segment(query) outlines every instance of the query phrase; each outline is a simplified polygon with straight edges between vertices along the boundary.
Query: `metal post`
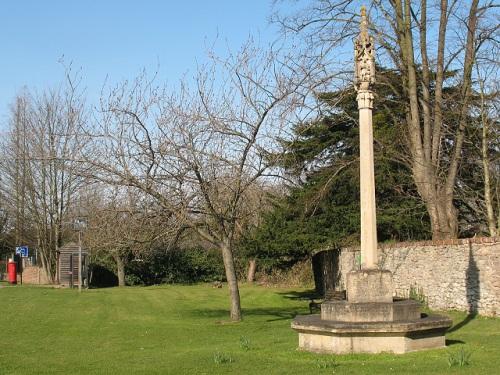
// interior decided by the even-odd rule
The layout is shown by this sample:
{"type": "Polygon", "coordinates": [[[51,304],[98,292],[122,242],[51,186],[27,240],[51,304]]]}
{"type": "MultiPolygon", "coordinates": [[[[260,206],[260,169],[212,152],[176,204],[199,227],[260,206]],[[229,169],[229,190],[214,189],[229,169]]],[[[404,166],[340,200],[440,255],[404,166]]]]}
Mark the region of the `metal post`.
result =
{"type": "Polygon", "coordinates": [[[74,283],[74,278],[73,276],[74,272],[73,254],[71,254],[73,253],[69,254],[69,259],[70,269],[69,273],[70,279],[70,288],[73,289],[74,283]]]}
{"type": "Polygon", "coordinates": [[[81,231],[80,229],[78,233],[79,249],[78,268],[78,284],[79,282],[78,289],[80,293],[82,290],[82,255],[81,236],[81,231]]]}
{"type": "Polygon", "coordinates": [[[19,260],[18,265],[17,272],[19,273],[20,277],[20,285],[23,285],[23,259],[21,255],[22,254],[18,254],[17,259],[19,260]]]}

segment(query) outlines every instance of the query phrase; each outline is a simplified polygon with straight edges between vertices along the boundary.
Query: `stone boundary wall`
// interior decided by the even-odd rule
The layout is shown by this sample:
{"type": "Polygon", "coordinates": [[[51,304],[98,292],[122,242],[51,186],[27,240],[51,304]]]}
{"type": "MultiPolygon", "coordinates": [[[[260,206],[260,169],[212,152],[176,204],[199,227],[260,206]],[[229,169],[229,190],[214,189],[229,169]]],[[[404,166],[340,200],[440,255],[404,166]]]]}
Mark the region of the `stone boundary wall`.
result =
{"type": "MultiPolygon", "coordinates": [[[[381,244],[379,250],[379,264],[381,268],[392,271],[397,295],[402,296],[408,296],[410,288],[414,288],[426,298],[430,308],[440,310],[452,309],[477,313],[489,316],[500,316],[500,238],[480,238],[399,243],[391,244],[381,244]]],[[[341,271],[341,285],[345,286],[345,273],[360,268],[360,248],[344,248],[341,253],[339,263],[341,271]]]]}

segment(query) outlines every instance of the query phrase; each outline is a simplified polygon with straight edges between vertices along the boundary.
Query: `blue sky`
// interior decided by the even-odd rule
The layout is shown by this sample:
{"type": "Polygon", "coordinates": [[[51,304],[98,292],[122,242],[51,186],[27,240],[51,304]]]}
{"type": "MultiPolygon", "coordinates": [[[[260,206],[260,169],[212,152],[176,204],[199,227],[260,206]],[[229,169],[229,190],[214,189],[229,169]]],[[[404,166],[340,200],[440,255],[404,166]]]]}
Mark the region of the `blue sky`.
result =
{"type": "Polygon", "coordinates": [[[63,78],[63,67],[58,62],[63,55],[66,63],[72,62],[74,68],[81,68],[83,80],[90,101],[95,101],[107,76],[111,82],[135,77],[143,67],[152,72],[159,66],[160,79],[175,82],[186,72],[193,72],[197,62],[203,63],[206,49],[216,38],[218,51],[224,51],[228,47],[235,50],[252,34],[262,45],[271,42],[276,36],[276,28],[268,23],[272,5],[270,0],[135,0],[1,0],[0,5],[0,127],[5,128],[9,105],[23,86],[38,90],[59,84],[63,78]]]}

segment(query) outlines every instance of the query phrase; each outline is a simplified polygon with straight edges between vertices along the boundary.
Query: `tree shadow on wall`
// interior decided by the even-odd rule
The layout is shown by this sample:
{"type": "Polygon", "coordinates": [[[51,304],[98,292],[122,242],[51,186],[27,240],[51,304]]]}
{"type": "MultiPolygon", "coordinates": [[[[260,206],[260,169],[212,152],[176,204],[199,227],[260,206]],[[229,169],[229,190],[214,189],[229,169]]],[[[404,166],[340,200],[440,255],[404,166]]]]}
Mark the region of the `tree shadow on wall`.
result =
{"type": "Polygon", "coordinates": [[[465,318],[465,319],[453,326],[448,332],[450,333],[456,331],[460,329],[475,319],[478,313],[478,303],[480,299],[480,280],[479,275],[480,271],[474,258],[471,242],[469,240],[469,251],[468,266],[466,272],[466,296],[469,314],[465,318]]]}

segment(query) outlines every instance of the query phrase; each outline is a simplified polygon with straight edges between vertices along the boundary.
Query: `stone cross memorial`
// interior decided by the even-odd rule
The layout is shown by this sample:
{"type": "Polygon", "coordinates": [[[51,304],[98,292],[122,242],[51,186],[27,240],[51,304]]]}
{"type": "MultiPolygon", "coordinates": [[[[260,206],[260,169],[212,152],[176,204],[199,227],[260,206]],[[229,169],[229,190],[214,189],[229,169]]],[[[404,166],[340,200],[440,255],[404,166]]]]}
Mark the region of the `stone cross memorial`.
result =
{"type": "Polygon", "coordinates": [[[360,156],[360,195],[361,217],[361,249],[362,269],[369,269],[376,268],[377,264],[377,243],[376,220],[375,185],[374,173],[373,140],[372,113],[374,95],[371,88],[375,80],[375,60],[373,39],[368,33],[368,27],[365,8],[362,9],[361,30],[359,36],[355,42],[355,82],[357,90],[357,99],[359,112],[360,156]]]}
{"type": "Polygon", "coordinates": [[[417,301],[394,298],[394,290],[392,272],[379,268],[377,244],[372,114],[374,98],[372,89],[375,82],[375,53],[373,37],[369,35],[369,22],[364,6],[361,11],[360,32],[355,42],[355,82],[359,114],[360,153],[361,265],[360,269],[349,272],[346,276],[346,300],[325,300],[321,305],[321,314],[295,317],[291,327],[299,333],[299,347],[303,350],[343,354],[364,352],[373,353],[385,352],[404,353],[411,351],[445,346],[445,332],[452,322],[449,318],[437,315],[424,315],[420,313],[420,305],[417,301]]]}
{"type": "Polygon", "coordinates": [[[357,91],[357,98],[359,114],[360,160],[360,196],[361,218],[361,272],[352,272],[348,274],[347,279],[348,301],[353,302],[392,302],[392,276],[390,272],[378,269],[375,189],[373,143],[373,137],[372,114],[374,95],[371,89],[375,81],[375,53],[373,39],[368,32],[368,22],[364,6],[361,11],[360,33],[355,42],[355,84],[357,91]]]}

